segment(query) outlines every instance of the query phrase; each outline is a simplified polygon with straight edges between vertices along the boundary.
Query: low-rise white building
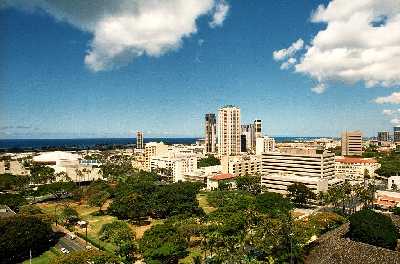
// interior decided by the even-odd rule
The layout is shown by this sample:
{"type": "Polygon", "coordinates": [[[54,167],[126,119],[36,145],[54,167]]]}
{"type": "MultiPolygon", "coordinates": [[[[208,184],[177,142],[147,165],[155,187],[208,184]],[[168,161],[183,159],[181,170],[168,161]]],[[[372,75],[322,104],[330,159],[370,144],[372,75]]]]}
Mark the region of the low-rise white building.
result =
{"type": "Polygon", "coordinates": [[[275,147],[275,139],[267,136],[263,137],[261,137],[256,139],[256,155],[261,155],[262,153],[269,152],[273,152],[276,150],[275,147]]]}
{"type": "Polygon", "coordinates": [[[151,157],[150,162],[150,171],[157,171],[161,175],[167,178],[171,181],[176,182],[181,181],[185,181],[184,176],[185,174],[189,174],[193,172],[197,169],[197,158],[194,156],[180,156],[176,157],[172,156],[173,157],[167,156],[154,156],[156,157],[151,157]]]}
{"type": "Polygon", "coordinates": [[[286,194],[287,190],[287,187],[295,183],[303,183],[316,193],[327,191],[330,186],[339,184],[343,181],[335,178],[334,163],[334,154],[326,152],[317,153],[317,150],[312,150],[308,149],[303,151],[296,149],[295,151],[291,151],[284,153],[275,152],[263,153],[262,158],[262,170],[261,183],[270,191],[286,194]]]}
{"type": "MultiPolygon", "coordinates": [[[[33,157],[33,162],[39,164],[45,165],[54,169],[56,175],[62,175],[64,174],[74,182],[84,182],[102,179],[102,172],[100,168],[101,165],[102,164],[95,160],[87,160],[83,159],[81,155],[73,152],[53,151],[55,152],[43,152],[38,155],[33,157]]],[[[60,177],[55,180],[60,181],[66,180],[65,177],[60,177]]]]}
{"type": "Polygon", "coordinates": [[[305,185],[316,194],[321,192],[325,192],[331,187],[338,184],[342,184],[343,182],[342,180],[333,178],[323,178],[302,176],[290,175],[283,173],[279,173],[275,174],[269,174],[261,176],[261,184],[271,192],[275,192],[283,194],[287,194],[287,187],[295,183],[301,183],[305,185]]]}
{"type": "Polygon", "coordinates": [[[262,171],[262,161],[261,156],[249,155],[245,155],[241,156],[225,156],[221,158],[222,173],[229,173],[237,176],[254,175],[259,175],[262,171]]]}
{"type": "Polygon", "coordinates": [[[232,174],[228,173],[221,173],[207,178],[207,190],[211,190],[218,189],[220,182],[223,181],[230,185],[230,188],[234,189],[236,188],[236,184],[235,180],[236,176],[232,174]]]}
{"type": "Polygon", "coordinates": [[[368,158],[350,157],[339,156],[335,158],[335,169],[336,177],[343,179],[354,181],[360,181],[364,180],[364,175],[366,169],[370,177],[375,177],[375,171],[381,167],[381,164],[377,160],[372,158],[368,158]]]}

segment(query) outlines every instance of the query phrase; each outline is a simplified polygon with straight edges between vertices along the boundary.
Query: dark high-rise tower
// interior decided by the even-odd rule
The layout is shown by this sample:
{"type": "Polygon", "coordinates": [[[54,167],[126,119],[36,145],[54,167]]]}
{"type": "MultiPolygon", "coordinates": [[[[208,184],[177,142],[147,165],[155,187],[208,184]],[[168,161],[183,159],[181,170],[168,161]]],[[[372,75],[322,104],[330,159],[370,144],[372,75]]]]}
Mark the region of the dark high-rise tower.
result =
{"type": "Polygon", "coordinates": [[[217,135],[216,128],[216,115],[213,113],[207,113],[205,116],[205,142],[206,152],[209,153],[215,153],[216,151],[216,133],[217,135]]]}
{"type": "Polygon", "coordinates": [[[393,128],[394,132],[393,139],[395,143],[396,143],[400,142],[400,127],[395,127],[393,128]]]}

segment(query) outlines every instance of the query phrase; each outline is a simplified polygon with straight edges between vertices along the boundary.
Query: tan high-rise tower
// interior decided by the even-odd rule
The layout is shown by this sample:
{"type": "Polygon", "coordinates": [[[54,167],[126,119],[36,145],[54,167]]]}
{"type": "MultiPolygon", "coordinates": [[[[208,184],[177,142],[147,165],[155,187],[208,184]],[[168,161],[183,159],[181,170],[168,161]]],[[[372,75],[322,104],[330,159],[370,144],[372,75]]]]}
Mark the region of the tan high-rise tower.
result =
{"type": "Polygon", "coordinates": [[[342,133],[341,145],[342,143],[342,156],[361,156],[362,154],[362,132],[360,131],[346,131],[342,133]]]}
{"type": "Polygon", "coordinates": [[[139,149],[144,149],[144,140],[143,142],[144,135],[142,131],[137,131],[136,134],[136,148],[139,149]]]}
{"type": "Polygon", "coordinates": [[[221,108],[218,112],[218,152],[220,156],[231,156],[240,154],[241,147],[240,142],[241,136],[240,113],[240,109],[235,106],[229,105],[221,108]]]}

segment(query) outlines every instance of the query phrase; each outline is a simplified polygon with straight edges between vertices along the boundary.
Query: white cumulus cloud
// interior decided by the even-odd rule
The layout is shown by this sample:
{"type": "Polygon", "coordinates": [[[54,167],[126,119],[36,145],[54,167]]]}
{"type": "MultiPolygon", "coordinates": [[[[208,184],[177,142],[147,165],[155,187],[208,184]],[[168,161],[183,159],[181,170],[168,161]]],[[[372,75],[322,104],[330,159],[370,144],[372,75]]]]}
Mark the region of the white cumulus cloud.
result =
{"type": "Polygon", "coordinates": [[[297,41],[293,43],[290,47],[276,51],[273,52],[273,56],[274,60],[279,61],[285,60],[286,59],[294,55],[300,50],[302,49],[304,45],[304,41],[302,39],[298,39],[297,41]]]}
{"type": "MultiPolygon", "coordinates": [[[[320,5],[310,18],[312,22],[326,24],[325,28],[321,30],[314,36],[295,66],[295,72],[307,75],[321,83],[336,81],[341,81],[352,84],[358,82],[363,82],[366,87],[379,86],[400,86],[400,38],[400,0],[332,0],[327,6],[320,5]]],[[[279,56],[279,51],[274,52],[279,58],[285,56],[279,56]]]]}
{"type": "Polygon", "coordinates": [[[390,116],[396,113],[396,110],[386,109],[385,108],[382,112],[383,115],[390,116]]]}
{"type": "Polygon", "coordinates": [[[400,92],[395,92],[388,96],[380,97],[379,97],[374,100],[376,104],[400,104],[400,92]]]}
{"type": "Polygon", "coordinates": [[[400,119],[398,118],[395,118],[391,119],[390,123],[393,125],[398,126],[400,125],[400,119]]]}
{"type": "Polygon", "coordinates": [[[318,83],[317,85],[312,88],[311,87],[311,91],[318,94],[323,94],[321,93],[325,92],[326,88],[326,84],[322,83],[318,83]]]}
{"type": "Polygon", "coordinates": [[[184,38],[189,37],[197,32],[197,27],[196,23],[198,18],[205,15],[210,15],[215,25],[222,25],[229,7],[224,1],[219,0],[97,0],[85,1],[81,0],[4,0],[0,3],[0,7],[12,7],[21,8],[33,11],[42,10],[54,17],[59,21],[66,22],[81,30],[91,33],[93,37],[84,60],[87,66],[93,71],[99,71],[113,69],[129,63],[133,58],[144,55],[156,57],[180,47],[184,38]]]}
{"type": "Polygon", "coordinates": [[[209,22],[210,27],[213,28],[217,27],[218,26],[222,26],[223,23],[225,19],[228,14],[230,6],[223,0],[220,0],[215,6],[215,11],[212,18],[212,21],[209,22]]]}

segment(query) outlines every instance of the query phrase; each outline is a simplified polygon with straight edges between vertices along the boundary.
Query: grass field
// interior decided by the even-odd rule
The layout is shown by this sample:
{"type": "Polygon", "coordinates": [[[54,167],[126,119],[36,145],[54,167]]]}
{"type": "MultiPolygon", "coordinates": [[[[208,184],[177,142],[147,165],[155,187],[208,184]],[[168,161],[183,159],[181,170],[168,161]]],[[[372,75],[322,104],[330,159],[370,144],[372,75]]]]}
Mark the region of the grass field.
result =
{"type": "Polygon", "coordinates": [[[208,214],[215,211],[217,209],[214,207],[210,206],[207,200],[207,197],[205,193],[200,193],[197,195],[197,199],[199,203],[199,205],[204,211],[204,212],[208,214]]]}
{"type": "MultiPolygon", "coordinates": [[[[92,207],[85,204],[73,203],[68,203],[68,206],[75,209],[78,213],[81,220],[87,221],[89,224],[87,229],[88,233],[87,234],[90,241],[93,241],[98,244],[105,248],[108,252],[113,252],[115,248],[113,244],[104,242],[99,240],[98,234],[103,224],[110,223],[118,218],[111,216],[107,215],[103,215],[97,216],[91,214],[97,212],[99,207],[92,207]]],[[[54,212],[61,213],[65,205],[64,203],[50,202],[52,203],[43,203],[38,205],[44,212],[54,214],[54,212]]],[[[86,229],[84,228],[75,227],[74,233],[75,232],[79,233],[84,236],[86,235],[86,229]]]]}
{"type": "MultiPolygon", "coordinates": [[[[48,264],[52,258],[53,258],[61,254],[61,252],[55,247],[54,247],[49,250],[45,252],[41,255],[32,259],[32,264],[48,264]]],[[[30,262],[31,261],[27,260],[22,263],[24,264],[29,264],[30,262]]]]}
{"type": "MultiPolygon", "coordinates": [[[[105,248],[106,251],[113,252],[115,248],[114,244],[109,243],[99,240],[99,232],[103,224],[110,223],[118,218],[108,215],[92,215],[100,209],[97,207],[92,207],[85,204],[73,203],[72,202],[67,205],[73,208],[77,211],[79,215],[81,220],[85,220],[89,223],[87,231],[88,231],[88,239],[105,248]]],[[[59,202],[51,202],[49,203],[43,203],[37,205],[46,213],[53,214],[55,213],[60,214],[66,204],[59,202]]],[[[149,225],[141,226],[137,226],[130,224],[129,225],[132,229],[136,235],[136,239],[140,239],[145,231],[151,228],[151,226],[158,224],[162,224],[163,220],[152,220],[149,225]]],[[[81,228],[75,227],[75,232],[79,233],[84,236],[86,231],[85,228],[81,228]]]]}

